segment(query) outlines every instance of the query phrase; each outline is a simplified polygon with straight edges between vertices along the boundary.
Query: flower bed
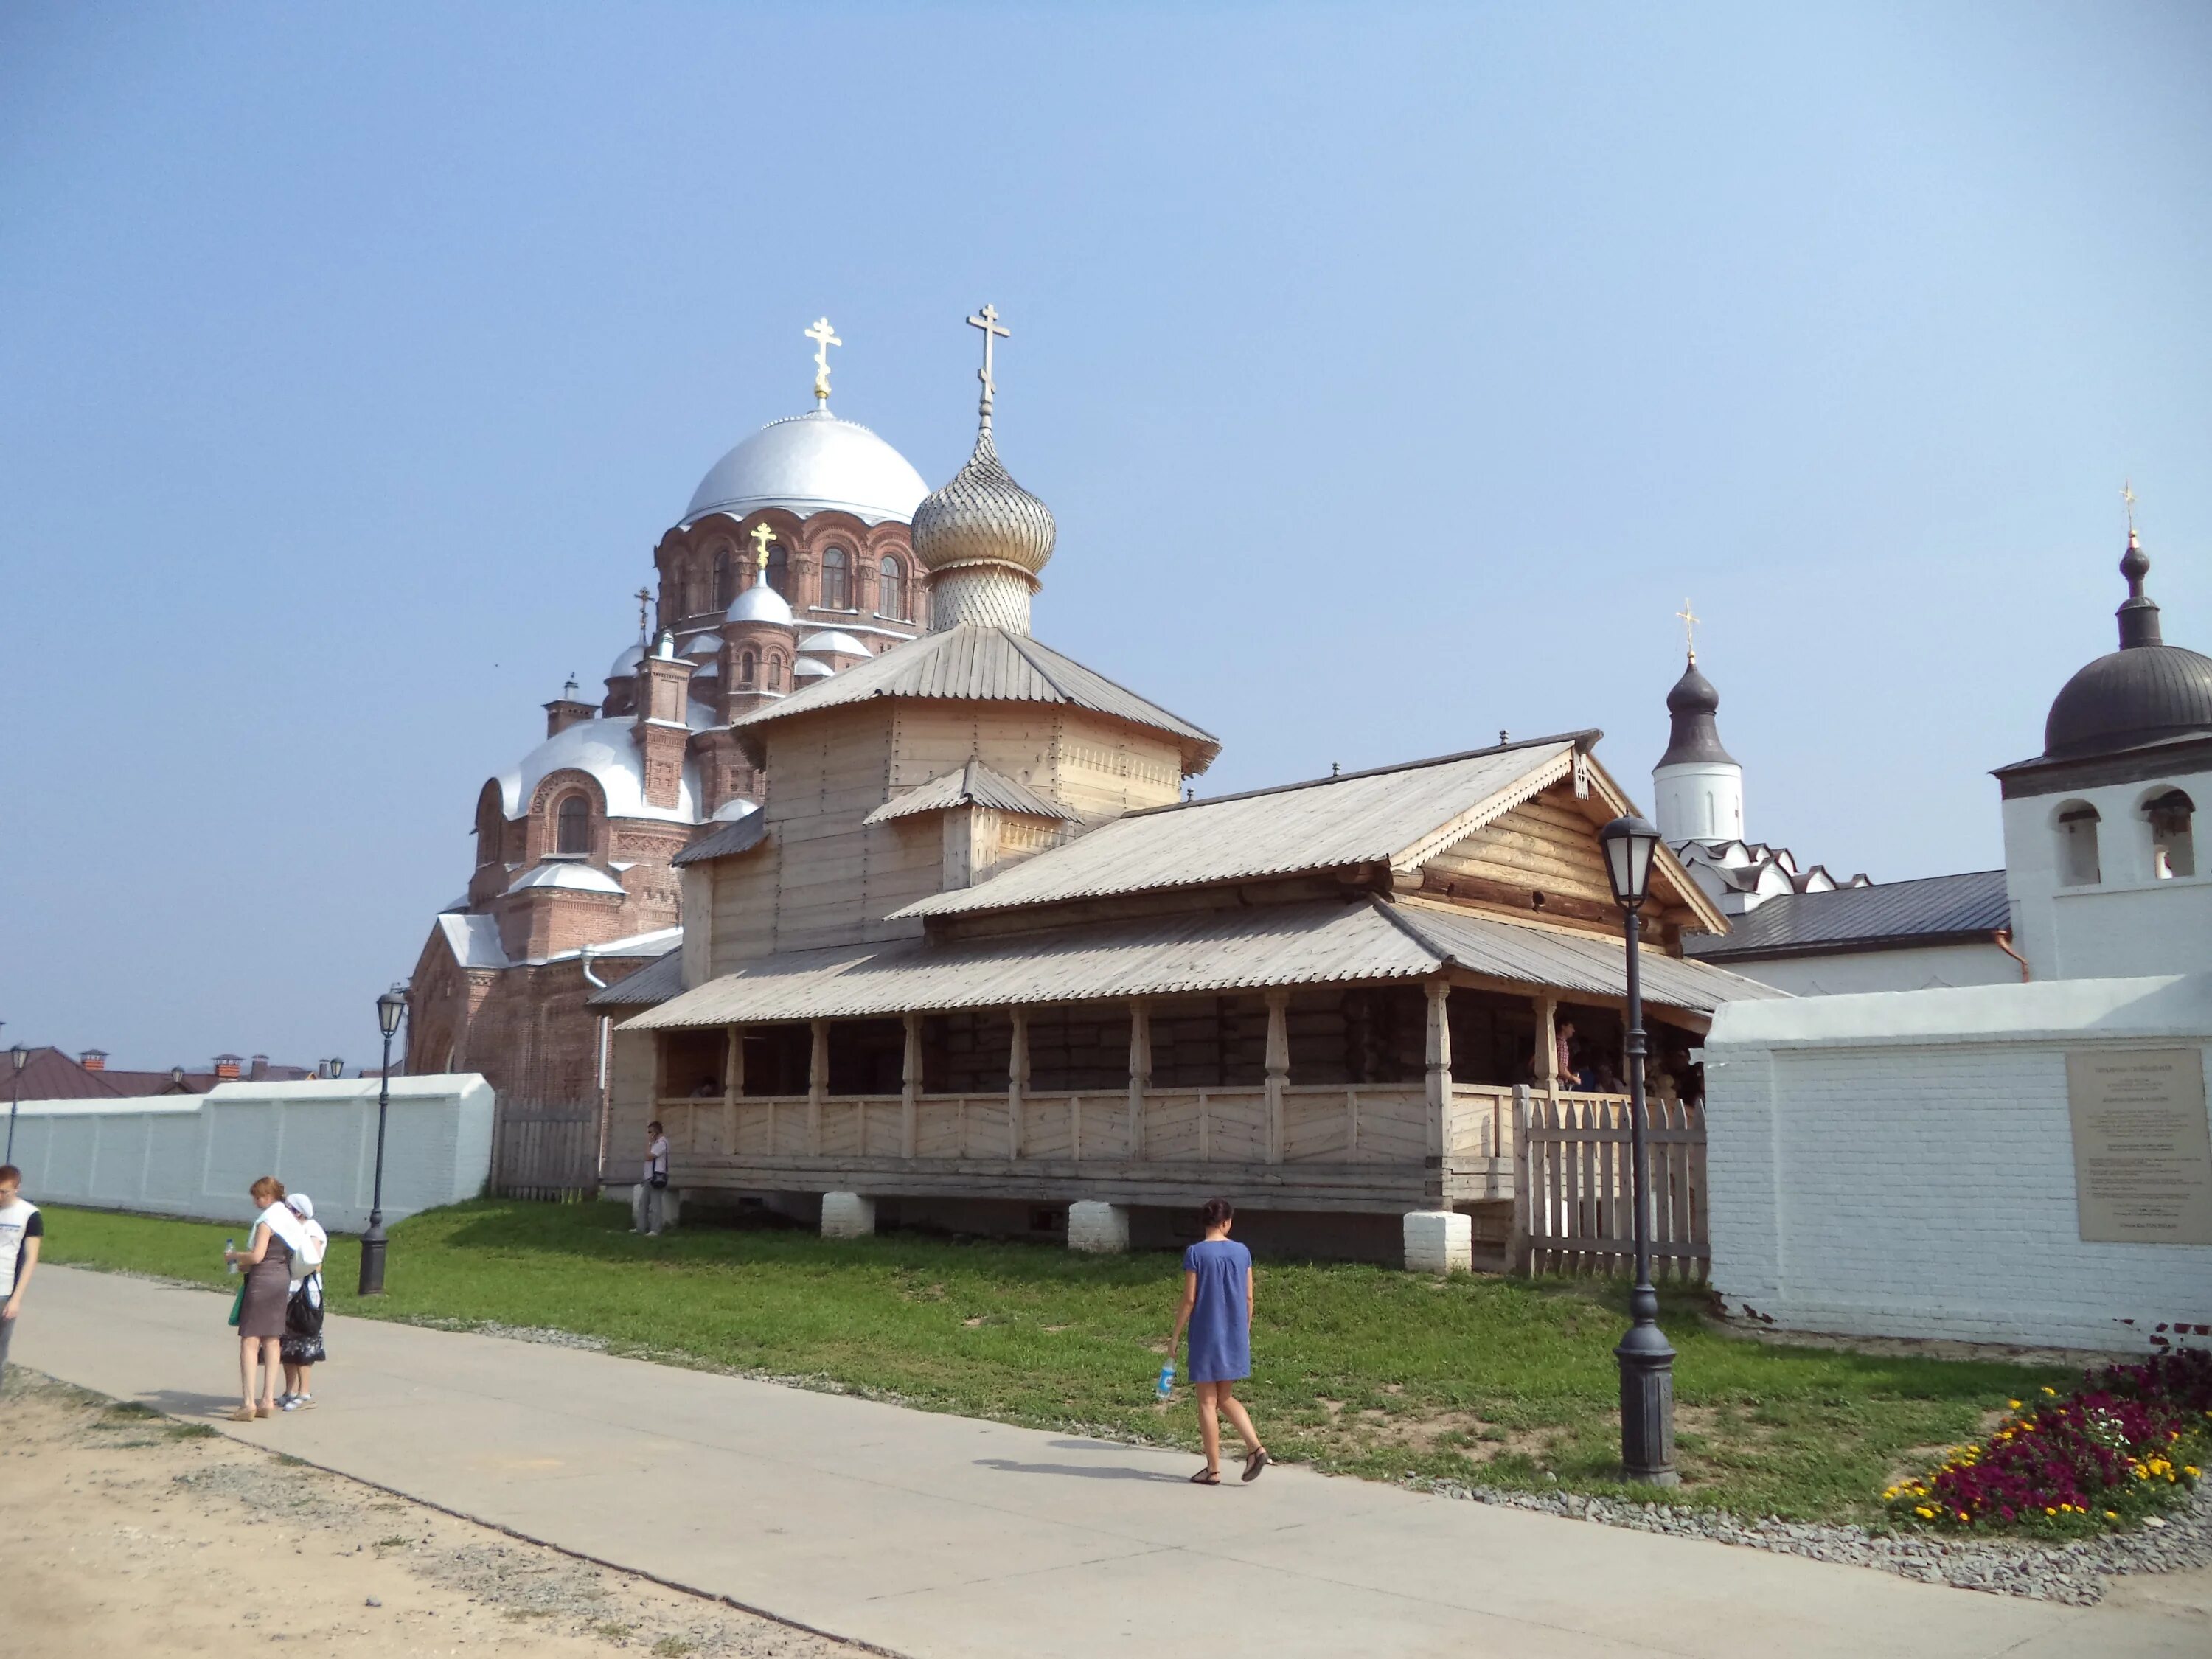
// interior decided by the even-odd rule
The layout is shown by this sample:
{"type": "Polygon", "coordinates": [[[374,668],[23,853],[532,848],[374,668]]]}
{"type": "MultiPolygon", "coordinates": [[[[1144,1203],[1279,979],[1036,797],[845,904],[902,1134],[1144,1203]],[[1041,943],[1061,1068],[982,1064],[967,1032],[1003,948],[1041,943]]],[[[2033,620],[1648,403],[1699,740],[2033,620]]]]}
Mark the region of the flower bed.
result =
{"type": "Polygon", "coordinates": [[[2132,1524],[2185,1498],[2200,1478],[2201,1466],[2212,1454],[2212,1351],[2181,1350],[2087,1374],[2079,1389],[2063,1397],[2047,1387],[2037,1405],[2009,1401],[2011,1413],[1984,1443],[1959,1447],[1931,1474],[1902,1481],[1883,1493],[1893,1516],[1910,1524],[1950,1529],[2012,1530],[2073,1537],[2132,1524]]]}

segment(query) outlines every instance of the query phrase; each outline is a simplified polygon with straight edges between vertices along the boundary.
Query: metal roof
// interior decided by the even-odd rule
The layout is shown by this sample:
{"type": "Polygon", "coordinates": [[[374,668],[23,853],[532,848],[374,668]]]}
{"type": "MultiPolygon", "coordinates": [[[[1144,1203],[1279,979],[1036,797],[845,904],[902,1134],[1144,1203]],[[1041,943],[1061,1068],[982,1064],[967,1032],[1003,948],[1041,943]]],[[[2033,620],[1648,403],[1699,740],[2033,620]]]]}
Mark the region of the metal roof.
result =
{"type": "Polygon", "coordinates": [[[725,825],[673,855],[672,866],[681,866],[749,851],[763,841],[768,832],[764,813],[755,810],[725,825]]]}
{"type": "MultiPolygon", "coordinates": [[[[1372,897],[1352,903],[1328,901],[1143,918],[1030,933],[950,942],[923,939],[793,953],[764,958],[687,992],[626,1023],[625,1029],[659,1029],[829,1018],[871,1018],[957,1009],[1247,990],[1269,987],[1420,979],[1449,966],[1540,988],[1618,996],[1626,990],[1623,953],[1609,943],[1516,924],[1404,908],[1372,897]]],[[[1645,951],[1646,994],[1654,1003],[1707,1012],[1724,1001],[1786,994],[1719,970],[1645,951]]]]}
{"type": "Polygon", "coordinates": [[[1006,812],[1068,821],[1075,821],[1079,815],[972,758],[963,766],[941,775],[892,799],[869,814],[863,822],[872,824],[908,816],[972,805],[1006,812]]]}
{"type": "Polygon", "coordinates": [[[1771,897],[1744,915],[1733,917],[1730,934],[1687,946],[1692,955],[1708,961],[1745,959],[1852,949],[1894,948],[1989,937],[2010,922],[2004,871],[1995,870],[1813,892],[1799,892],[1771,897]]]}
{"type": "Polygon", "coordinates": [[[1391,769],[1344,775],[1276,789],[1131,813],[1003,872],[979,885],[931,896],[894,914],[898,917],[950,915],[1394,861],[1419,849],[1425,857],[1441,830],[1454,840],[1568,775],[1577,741],[1564,736],[1391,769]]]}
{"type": "Polygon", "coordinates": [[[909,520],[928,486],[906,459],[871,429],[819,410],[773,422],[727,452],[703,477],[684,513],[685,525],[716,511],[738,519],[762,507],[785,507],[804,517],[824,510],[847,511],[870,526],[885,520],[909,520]]]}
{"type": "Polygon", "coordinates": [[[963,624],[913,640],[732,721],[735,728],[754,727],[815,711],[886,697],[1018,702],[1076,706],[1170,733],[1184,742],[1187,769],[1200,770],[1218,753],[1219,743],[1212,735],[1026,635],[981,624],[963,624]]]}
{"type": "Polygon", "coordinates": [[[682,951],[679,946],[623,978],[591,994],[586,1000],[586,1006],[613,1008],[638,1006],[649,1007],[666,1001],[682,992],[682,951]]]}

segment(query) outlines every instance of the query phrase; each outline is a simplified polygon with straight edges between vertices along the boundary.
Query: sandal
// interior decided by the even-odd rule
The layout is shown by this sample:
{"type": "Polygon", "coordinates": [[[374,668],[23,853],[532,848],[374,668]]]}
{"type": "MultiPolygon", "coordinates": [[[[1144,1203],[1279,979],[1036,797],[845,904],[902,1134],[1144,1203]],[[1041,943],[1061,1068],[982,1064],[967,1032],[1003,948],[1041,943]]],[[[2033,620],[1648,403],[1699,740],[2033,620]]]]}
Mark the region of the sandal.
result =
{"type": "Polygon", "coordinates": [[[249,1406],[242,1406],[227,1414],[227,1420],[240,1422],[254,1420],[256,1414],[254,1408],[249,1406]]]}
{"type": "Polygon", "coordinates": [[[1220,1479],[1218,1470],[1202,1469],[1190,1478],[1190,1483],[1208,1486],[1219,1486],[1220,1479]]]}
{"type": "Polygon", "coordinates": [[[1244,1471],[1242,1479],[1246,1483],[1255,1480],[1272,1460],[1264,1448],[1255,1449],[1247,1456],[1244,1471]]]}
{"type": "Polygon", "coordinates": [[[258,1419],[264,1419],[272,1416],[272,1407],[270,1404],[263,1403],[255,1407],[252,1415],[258,1419]]]}

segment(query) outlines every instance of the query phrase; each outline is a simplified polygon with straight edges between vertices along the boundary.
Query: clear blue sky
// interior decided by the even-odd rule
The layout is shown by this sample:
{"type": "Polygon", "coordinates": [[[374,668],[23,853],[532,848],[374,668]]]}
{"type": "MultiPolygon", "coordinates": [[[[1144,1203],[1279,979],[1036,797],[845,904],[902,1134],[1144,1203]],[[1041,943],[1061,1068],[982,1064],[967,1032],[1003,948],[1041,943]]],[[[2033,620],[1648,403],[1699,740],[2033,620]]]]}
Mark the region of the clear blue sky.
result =
{"type": "Polygon", "coordinates": [[[808,406],[807,321],[826,312],[842,331],[836,401],[941,482],[971,439],[975,305],[994,300],[1016,330],[999,370],[1001,453],[1060,520],[1037,632],[1223,737],[1207,793],[1595,724],[1607,765],[1644,795],[1681,653],[1674,611],[1693,598],[1755,836],[1883,880],[1999,863],[1995,766],[2033,753],[2057,686],[2112,641],[2122,477],[2133,476],[2170,639],[2212,650],[2212,10],[2202,5],[1345,9],[106,6],[21,0],[0,12],[0,603],[6,610],[0,1033],[160,1066],[226,1049],[374,1060],[374,995],[413,965],[433,913],[465,884],[476,790],[532,744],[567,672],[594,685],[628,636],[651,547],[718,454],[765,421],[808,406]]]}

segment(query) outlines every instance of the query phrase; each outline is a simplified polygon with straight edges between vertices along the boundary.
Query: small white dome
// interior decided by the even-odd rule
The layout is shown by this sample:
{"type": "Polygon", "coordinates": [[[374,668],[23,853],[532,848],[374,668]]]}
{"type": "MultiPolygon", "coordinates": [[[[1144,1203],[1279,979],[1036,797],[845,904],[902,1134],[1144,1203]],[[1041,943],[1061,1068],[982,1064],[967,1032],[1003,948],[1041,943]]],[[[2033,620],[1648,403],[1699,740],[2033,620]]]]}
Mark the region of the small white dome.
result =
{"type": "Polygon", "coordinates": [[[719,652],[722,641],[718,631],[707,631],[688,637],[679,647],[679,653],[692,658],[712,657],[719,652]]]}
{"type": "Polygon", "coordinates": [[[835,672],[830,665],[815,659],[801,657],[797,662],[793,671],[794,682],[804,680],[813,680],[833,676],[835,672]]]}
{"type": "Polygon", "coordinates": [[[757,622],[788,626],[793,623],[793,614],[788,602],[765,581],[762,580],[747,588],[736,598],[726,614],[726,621],[732,623],[757,622]]]}
{"type": "Polygon", "coordinates": [[[870,654],[866,646],[853,635],[839,630],[823,630],[809,635],[801,641],[799,647],[801,651],[828,654],[842,654],[865,657],[870,654]]]}
{"type": "Polygon", "coordinates": [[[619,655],[610,670],[606,678],[611,679],[634,677],[645,655],[644,647],[640,644],[633,644],[619,655]]]}
{"type": "Polygon", "coordinates": [[[760,810],[757,804],[742,797],[733,797],[723,804],[712,816],[713,821],[731,822],[743,818],[760,810]]]}
{"type": "Polygon", "coordinates": [[[635,723],[630,716],[580,720],[547,738],[527,755],[518,768],[500,775],[503,816],[512,821],[526,808],[540,781],[556,770],[574,769],[590,775],[601,786],[610,818],[647,818],[690,823],[698,822],[696,770],[688,760],[680,776],[677,804],[666,808],[648,805],[644,799],[641,759],[631,733],[635,723]]]}
{"type": "Polygon", "coordinates": [[[728,452],[703,478],[684,514],[687,525],[714,511],[738,517],[763,507],[781,507],[806,516],[826,509],[850,513],[869,525],[889,520],[906,522],[929,489],[921,477],[899,453],[866,428],[819,410],[771,422],[728,452]]]}
{"type": "Polygon", "coordinates": [[[611,875],[581,862],[544,862],[525,872],[510,884],[509,892],[538,888],[548,888],[623,896],[626,890],[611,875]]]}

